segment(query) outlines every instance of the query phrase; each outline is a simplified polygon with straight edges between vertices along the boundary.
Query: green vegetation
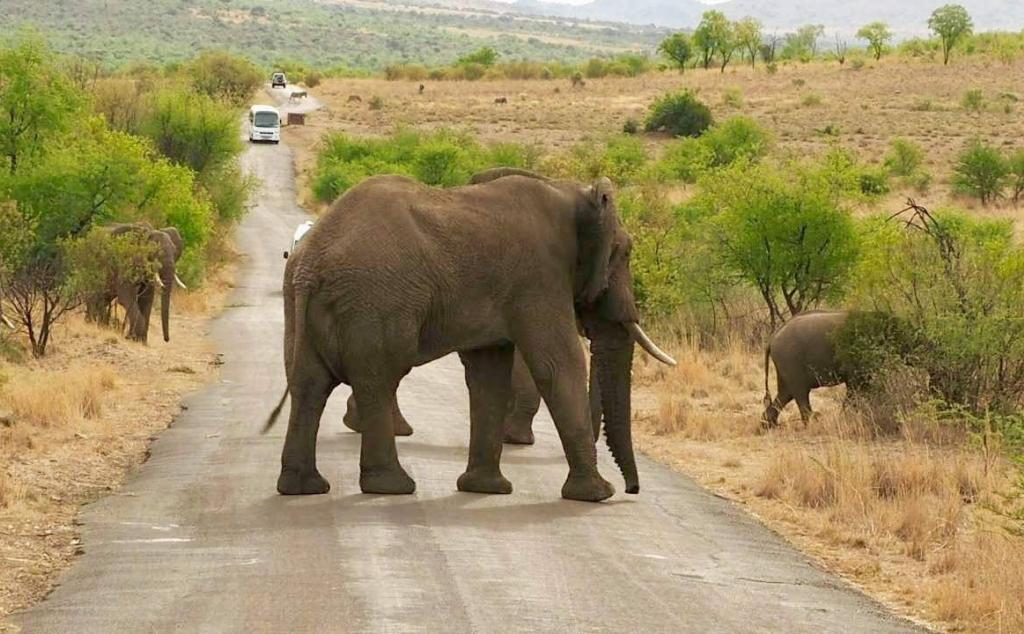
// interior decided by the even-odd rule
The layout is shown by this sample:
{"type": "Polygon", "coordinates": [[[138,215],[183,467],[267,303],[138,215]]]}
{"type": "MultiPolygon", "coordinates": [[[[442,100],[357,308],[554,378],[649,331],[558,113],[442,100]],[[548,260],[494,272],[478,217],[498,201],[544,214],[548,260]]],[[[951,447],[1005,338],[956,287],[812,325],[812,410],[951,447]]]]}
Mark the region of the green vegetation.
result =
{"type": "Polygon", "coordinates": [[[659,51],[677,67],[683,73],[686,67],[693,55],[693,48],[690,36],[685,33],[679,32],[671,35],[662,42],[659,46],[659,51]]]}
{"type": "MultiPolygon", "coordinates": [[[[76,82],[82,61],[56,57],[39,37],[27,32],[10,48],[0,49],[0,102],[9,116],[2,118],[5,126],[4,164],[0,176],[0,226],[0,289],[6,315],[11,316],[27,337],[36,356],[43,355],[51,338],[53,325],[81,303],[84,292],[109,272],[87,268],[103,262],[96,253],[104,253],[137,273],[149,263],[141,245],[101,242],[91,229],[112,222],[146,222],[157,227],[174,225],[184,238],[185,248],[177,269],[192,286],[201,283],[207,264],[215,254],[216,227],[241,216],[250,185],[241,175],[236,160],[241,151],[238,132],[237,90],[212,90],[217,98],[205,94],[210,82],[190,88],[192,76],[133,79],[102,79],[93,75],[89,82],[76,82]]],[[[221,54],[209,75],[237,70],[244,64],[221,54]]],[[[200,58],[194,65],[204,65],[210,58],[200,58]]]]}
{"type": "Polygon", "coordinates": [[[32,0],[5,0],[0,6],[0,37],[28,23],[45,32],[56,49],[102,62],[106,67],[121,67],[142,61],[160,64],[186,61],[201,51],[196,48],[213,45],[254,61],[266,72],[280,68],[296,79],[303,77],[296,64],[332,75],[363,71],[379,71],[389,65],[416,63],[431,67],[445,66],[484,47],[492,48],[502,60],[562,60],[573,64],[611,52],[653,51],[667,32],[663,29],[615,24],[590,25],[576,21],[524,17],[515,21],[490,10],[460,12],[416,10],[412,8],[329,3],[312,0],[149,0],[145,2],[109,2],[105,0],[77,0],[73,2],[40,2],[32,0]]]}
{"type": "Polygon", "coordinates": [[[997,149],[975,139],[960,155],[955,166],[952,181],[954,189],[959,193],[979,198],[984,205],[1002,196],[1011,170],[1008,161],[997,149]]]}
{"type": "Polygon", "coordinates": [[[857,33],[857,37],[868,41],[868,49],[877,61],[879,60],[893,37],[893,33],[885,22],[873,22],[860,29],[857,33]]]}
{"type": "Polygon", "coordinates": [[[645,130],[651,132],[664,130],[673,136],[686,136],[695,137],[700,135],[714,122],[709,108],[697,98],[696,94],[689,90],[685,90],[679,93],[666,95],[652,105],[645,123],[645,130]]]}
{"type": "Polygon", "coordinates": [[[961,41],[971,34],[973,27],[973,22],[965,8],[960,5],[949,4],[939,8],[934,11],[928,22],[929,27],[939,39],[941,43],[944,64],[948,65],[953,48],[961,41]]]}

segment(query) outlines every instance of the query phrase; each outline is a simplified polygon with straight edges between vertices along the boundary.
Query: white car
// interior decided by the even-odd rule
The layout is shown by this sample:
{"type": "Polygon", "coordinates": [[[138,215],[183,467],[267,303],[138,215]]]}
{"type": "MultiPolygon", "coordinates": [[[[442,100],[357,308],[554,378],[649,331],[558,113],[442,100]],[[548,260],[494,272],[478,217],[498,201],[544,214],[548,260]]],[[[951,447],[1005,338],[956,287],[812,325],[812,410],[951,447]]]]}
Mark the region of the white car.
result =
{"type": "Polygon", "coordinates": [[[250,108],[249,117],[249,138],[250,142],[268,141],[276,144],[280,142],[280,113],[276,108],[264,105],[255,105],[250,108]]]}
{"type": "Polygon", "coordinates": [[[314,223],[313,221],[306,221],[299,225],[296,229],[294,233],[290,251],[284,251],[284,257],[286,260],[289,256],[290,252],[293,252],[298,244],[305,235],[312,227],[314,223]]]}

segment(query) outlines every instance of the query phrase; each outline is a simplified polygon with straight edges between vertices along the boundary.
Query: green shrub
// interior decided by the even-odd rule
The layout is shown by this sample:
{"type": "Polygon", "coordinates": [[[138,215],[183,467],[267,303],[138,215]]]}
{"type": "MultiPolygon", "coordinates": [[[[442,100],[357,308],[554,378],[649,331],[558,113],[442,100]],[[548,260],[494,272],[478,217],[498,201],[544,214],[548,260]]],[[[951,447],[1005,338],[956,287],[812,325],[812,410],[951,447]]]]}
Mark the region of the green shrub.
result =
{"type": "Polygon", "coordinates": [[[656,101],[651,107],[650,112],[645,122],[645,130],[649,132],[664,130],[675,136],[686,136],[697,137],[713,124],[713,119],[709,108],[697,98],[693,91],[686,90],[679,93],[669,94],[656,101]]]}
{"type": "Polygon", "coordinates": [[[310,71],[305,74],[303,82],[308,88],[315,88],[320,85],[322,80],[322,76],[320,72],[316,71],[310,71]]]}
{"type": "Polygon", "coordinates": [[[770,133],[759,125],[754,119],[744,116],[735,116],[713,126],[705,132],[700,140],[711,149],[714,158],[712,163],[717,166],[729,165],[742,157],[754,161],[762,157],[768,150],[772,141],[770,133]]]}
{"type": "Polygon", "coordinates": [[[801,101],[801,104],[806,107],[817,107],[823,105],[823,100],[821,96],[814,93],[806,94],[801,101]]]}
{"type": "Polygon", "coordinates": [[[640,124],[636,119],[632,118],[628,118],[623,125],[623,134],[633,135],[637,134],[640,130],[640,124]]]}
{"type": "Polygon", "coordinates": [[[739,88],[732,87],[726,90],[723,94],[722,103],[726,106],[734,108],[741,108],[744,102],[742,93],[739,88]]]}
{"type": "Polygon", "coordinates": [[[659,164],[659,169],[667,178],[691,184],[695,182],[714,165],[715,158],[714,151],[699,138],[683,138],[667,146],[664,154],[659,164]]]}
{"type": "Polygon", "coordinates": [[[264,81],[263,74],[257,67],[247,60],[222,51],[211,51],[203,53],[186,65],[182,71],[189,80],[195,90],[210,97],[227,101],[235,105],[241,105],[247,103],[255,91],[264,81]]]}
{"type": "Polygon", "coordinates": [[[864,169],[859,176],[859,184],[860,190],[864,195],[873,197],[887,194],[890,190],[888,179],[888,175],[884,169],[864,169]]]}
{"type": "Polygon", "coordinates": [[[1007,163],[1008,171],[1009,185],[1012,200],[1016,203],[1020,202],[1024,195],[1024,148],[1013,153],[1009,158],[1007,163]]]}
{"type": "Polygon", "coordinates": [[[368,110],[374,111],[383,109],[384,105],[384,100],[379,96],[375,95],[369,100],[368,105],[368,110]]]}
{"type": "Polygon", "coordinates": [[[997,149],[985,144],[979,140],[975,140],[959,155],[951,181],[955,192],[979,198],[983,204],[987,204],[1002,195],[1010,169],[1006,160],[997,149]]]}
{"type": "Polygon", "coordinates": [[[921,168],[924,158],[924,149],[919,145],[906,139],[896,138],[891,141],[889,150],[884,159],[884,164],[889,173],[894,176],[908,177],[916,173],[921,168]]]}
{"type": "Polygon", "coordinates": [[[973,89],[966,91],[961,102],[963,108],[968,111],[979,112],[984,108],[985,102],[983,92],[979,89],[973,89]]]}

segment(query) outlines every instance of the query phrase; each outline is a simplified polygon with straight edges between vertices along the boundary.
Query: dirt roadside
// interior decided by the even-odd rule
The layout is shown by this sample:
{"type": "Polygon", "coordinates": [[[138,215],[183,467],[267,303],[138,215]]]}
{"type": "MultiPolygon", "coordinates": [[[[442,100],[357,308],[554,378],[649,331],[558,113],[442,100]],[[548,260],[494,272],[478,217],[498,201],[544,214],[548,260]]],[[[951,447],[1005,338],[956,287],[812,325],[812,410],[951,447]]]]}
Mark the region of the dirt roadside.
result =
{"type": "Polygon", "coordinates": [[[83,551],[76,520],[81,507],[107,495],[115,495],[127,476],[146,460],[153,435],[171,425],[182,408],[182,398],[216,378],[219,358],[206,338],[208,323],[221,309],[232,285],[233,268],[221,269],[200,293],[178,294],[172,304],[171,343],[164,343],[157,333],[147,345],[130,342],[114,331],[88,325],[80,315],[73,315],[57,332],[52,349],[44,359],[15,364],[0,361],[0,558],[0,631],[7,631],[5,616],[39,601],[55,587],[59,574],[83,551]]]}

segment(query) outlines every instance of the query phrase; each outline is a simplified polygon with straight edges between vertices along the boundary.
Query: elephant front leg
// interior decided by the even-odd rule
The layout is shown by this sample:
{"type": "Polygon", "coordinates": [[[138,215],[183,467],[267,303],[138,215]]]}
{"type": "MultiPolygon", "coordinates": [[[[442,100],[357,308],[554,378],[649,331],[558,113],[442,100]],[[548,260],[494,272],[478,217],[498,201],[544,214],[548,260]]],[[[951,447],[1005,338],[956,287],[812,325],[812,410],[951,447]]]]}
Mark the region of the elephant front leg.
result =
{"type": "Polygon", "coordinates": [[[512,346],[497,346],[459,353],[465,369],[466,382],[469,389],[471,426],[468,468],[458,479],[457,486],[460,491],[482,493],[509,494],[512,490],[512,485],[502,474],[500,470],[503,419],[511,396],[513,350],[512,346]]]}
{"type": "Polygon", "coordinates": [[[362,429],[360,464],[360,488],[363,493],[388,494],[412,494],[415,490],[415,483],[398,462],[393,419],[393,413],[397,410],[396,385],[383,386],[375,381],[366,383],[354,382],[353,391],[362,429]]]}
{"type": "Polygon", "coordinates": [[[527,333],[522,343],[522,352],[555,423],[569,466],[569,475],[562,489],[562,496],[568,499],[597,502],[608,498],[614,494],[614,487],[600,475],[597,469],[595,444],[587,390],[587,376],[583,354],[577,340],[575,328],[569,324],[561,337],[553,340],[553,333],[527,333]]]}

